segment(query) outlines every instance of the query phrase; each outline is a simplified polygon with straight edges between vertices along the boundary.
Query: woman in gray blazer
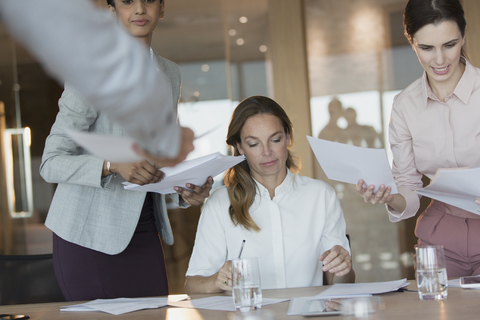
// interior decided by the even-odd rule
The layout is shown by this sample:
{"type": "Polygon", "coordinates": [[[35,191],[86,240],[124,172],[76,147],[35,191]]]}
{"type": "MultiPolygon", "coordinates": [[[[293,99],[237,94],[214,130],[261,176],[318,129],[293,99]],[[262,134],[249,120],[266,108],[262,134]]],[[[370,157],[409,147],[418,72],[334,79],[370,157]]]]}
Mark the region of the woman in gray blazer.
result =
{"type": "MultiPolygon", "coordinates": [[[[109,119],[105,114],[97,112],[95,108],[85,100],[67,84],[59,102],[59,112],[46,142],[40,170],[42,177],[48,182],[58,184],[45,224],[54,232],[53,252],[56,277],[67,300],[89,300],[101,298],[156,296],[168,294],[168,289],[163,252],[158,232],[167,244],[173,244],[173,235],[168,219],[164,195],[124,190],[122,182],[126,181],[142,184],[160,181],[162,173],[147,161],[129,164],[109,163],[90,154],[65,135],[64,128],[120,136],[124,135],[121,125],[109,119]]],[[[152,33],[164,12],[164,0],[151,1],[135,0],[129,2],[108,0],[110,9],[129,32],[150,47],[152,33]]],[[[201,204],[211,189],[214,180],[210,178],[203,187],[189,186],[193,192],[178,187],[178,193],[170,196],[181,207],[201,204]]],[[[171,83],[173,101],[179,101],[181,79],[179,67],[174,63],[161,57],[150,48],[151,57],[156,61],[158,68],[167,74],[171,83]]]]}

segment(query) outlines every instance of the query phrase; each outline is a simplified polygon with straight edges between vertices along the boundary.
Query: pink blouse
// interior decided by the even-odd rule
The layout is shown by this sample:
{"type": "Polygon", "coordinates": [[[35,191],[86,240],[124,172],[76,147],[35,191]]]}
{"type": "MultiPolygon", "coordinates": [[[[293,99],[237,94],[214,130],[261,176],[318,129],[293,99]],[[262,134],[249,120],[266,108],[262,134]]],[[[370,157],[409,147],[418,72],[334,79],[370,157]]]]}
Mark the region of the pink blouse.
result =
{"type": "MultiPolygon", "coordinates": [[[[403,213],[397,212],[387,205],[390,221],[395,222],[414,216],[420,207],[420,198],[414,191],[423,187],[421,179],[423,174],[432,179],[438,168],[480,167],[480,70],[465,59],[466,68],[464,73],[452,94],[445,98],[445,102],[439,100],[432,91],[428,83],[426,73],[396,96],[394,100],[389,131],[390,144],[394,157],[392,172],[399,192],[405,197],[407,205],[403,213]]],[[[461,217],[480,217],[463,210],[451,206],[447,211],[461,217]]]]}

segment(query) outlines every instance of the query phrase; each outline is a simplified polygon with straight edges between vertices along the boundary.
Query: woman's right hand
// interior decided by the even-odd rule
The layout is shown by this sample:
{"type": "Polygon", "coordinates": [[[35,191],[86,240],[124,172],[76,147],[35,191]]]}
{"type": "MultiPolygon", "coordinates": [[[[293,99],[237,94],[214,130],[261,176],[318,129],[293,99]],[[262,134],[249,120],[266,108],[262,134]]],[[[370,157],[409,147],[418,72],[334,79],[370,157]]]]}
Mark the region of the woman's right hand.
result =
{"type": "Polygon", "coordinates": [[[226,261],[219,271],[217,275],[217,277],[215,281],[215,285],[220,289],[226,291],[231,291],[232,289],[231,268],[231,261],[229,260],[230,261],[226,261]]]}
{"type": "Polygon", "coordinates": [[[394,200],[394,196],[390,194],[391,190],[391,186],[386,188],[382,183],[376,193],[374,193],[375,186],[371,185],[366,188],[364,186],[365,182],[361,178],[356,185],[356,190],[364,199],[365,203],[380,204],[389,204],[394,200]]]}
{"type": "Polygon", "coordinates": [[[146,160],[141,160],[143,161],[132,163],[111,163],[110,172],[120,174],[126,181],[140,185],[159,182],[164,176],[163,172],[153,165],[146,160]]]}
{"type": "Polygon", "coordinates": [[[199,276],[201,275],[187,276],[187,277],[184,289],[184,292],[189,294],[196,293],[219,293],[232,290],[231,267],[231,261],[226,261],[219,271],[214,274],[210,276],[199,276]]]}

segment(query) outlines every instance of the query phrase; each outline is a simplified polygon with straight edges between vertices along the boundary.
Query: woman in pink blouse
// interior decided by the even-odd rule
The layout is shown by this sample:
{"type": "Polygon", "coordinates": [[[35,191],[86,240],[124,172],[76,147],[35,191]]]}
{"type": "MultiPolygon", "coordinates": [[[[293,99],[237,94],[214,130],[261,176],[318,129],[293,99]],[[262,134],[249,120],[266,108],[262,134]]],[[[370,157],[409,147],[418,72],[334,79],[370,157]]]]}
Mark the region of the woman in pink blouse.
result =
{"type": "MultiPolygon", "coordinates": [[[[414,82],[395,97],[392,111],[389,136],[394,159],[392,171],[398,188],[399,194],[390,194],[390,187],[380,186],[378,193],[373,193],[374,185],[365,187],[363,179],[359,181],[356,188],[367,203],[386,203],[391,222],[395,222],[415,216],[420,206],[420,198],[414,191],[423,187],[421,178],[423,174],[432,179],[439,168],[480,167],[480,69],[476,68],[466,59],[463,51],[466,23],[463,10],[459,0],[409,0],[405,8],[404,17],[405,33],[425,71],[423,77],[414,82]]],[[[480,274],[480,216],[438,201],[434,201],[418,218],[415,232],[421,244],[438,244],[444,246],[448,274],[449,278],[480,274]]]]}

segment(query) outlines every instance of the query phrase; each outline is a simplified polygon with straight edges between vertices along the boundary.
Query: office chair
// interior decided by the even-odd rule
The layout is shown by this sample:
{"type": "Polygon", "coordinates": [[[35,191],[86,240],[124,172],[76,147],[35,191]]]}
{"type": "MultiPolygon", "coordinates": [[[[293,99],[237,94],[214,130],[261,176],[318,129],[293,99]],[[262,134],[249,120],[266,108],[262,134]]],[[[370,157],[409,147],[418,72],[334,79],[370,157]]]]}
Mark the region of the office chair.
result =
{"type": "Polygon", "coordinates": [[[52,254],[42,254],[40,255],[0,255],[0,305],[15,304],[39,303],[50,302],[60,302],[65,300],[57,282],[54,272],[52,254]]]}

